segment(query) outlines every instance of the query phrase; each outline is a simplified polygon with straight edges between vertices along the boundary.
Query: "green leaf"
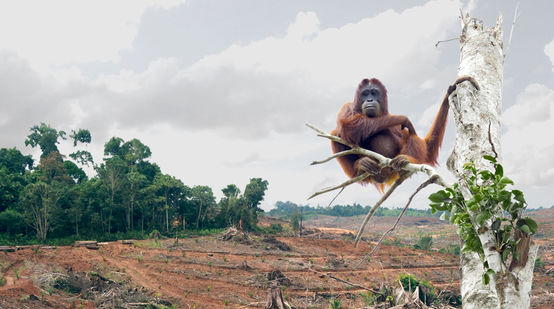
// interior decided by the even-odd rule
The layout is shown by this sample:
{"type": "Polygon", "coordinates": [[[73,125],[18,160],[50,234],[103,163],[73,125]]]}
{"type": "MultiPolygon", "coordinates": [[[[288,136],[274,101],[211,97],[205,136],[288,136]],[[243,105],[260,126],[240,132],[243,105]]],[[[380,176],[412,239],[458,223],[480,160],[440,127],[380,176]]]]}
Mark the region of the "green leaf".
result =
{"type": "Polygon", "coordinates": [[[486,273],[484,273],[483,276],[482,280],[484,285],[487,285],[489,283],[490,279],[488,274],[486,273]]]}
{"type": "Polygon", "coordinates": [[[494,163],[498,161],[493,157],[489,155],[484,155],[483,157],[484,159],[494,163]]]}
{"type": "Polygon", "coordinates": [[[485,179],[485,181],[490,179],[492,175],[490,172],[485,170],[486,171],[483,171],[479,172],[479,174],[484,181],[485,179]]]}
{"type": "Polygon", "coordinates": [[[447,210],[447,206],[443,205],[443,203],[430,203],[430,206],[432,210],[438,211],[442,211],[447,210]]]}
{"type": "Polygon", "coordinates": [[[513,196],[514,194],[514,199],[522,203],[525,203],[525,201],[524,197],[523,192],[522,192],[518,190],[512,190],[513,196]]]}
{"type": "Polygon", "coordinates": [[[502,177],[503,175],[503,168],[501,164],[496,164],[495,173],[496,176],[498,176],[502,177]]]}
{"type": "Polygon", "coordinates": [[[528,234],[531,234],[530,228],[526,225],[522,225],[520,228],[522,231],[528,234]]]}
{"type": "Polygon", "coordinates": [[[440,220],[448,220],[448,216],[446,212],[443,212],[440,217],[440,220]]]}
{"type": "Polygon", "coordinates": [[[485,221],[490,218],[490,213],[488,211],[485,211],[478,213],[475,219],[477,224],[480,226],[482,226],[485,221]]]}
{"type": "Polygon", "coordinates": [[[508,250],[504,250],[502,253],[502,262],[505,262],[507,260],[509,253],[509,251],[508,250]]]}
{"type": "Polygon", "coordinates": [[[526,217],[524,218],[518,220],[518,225],[521,225],[521,229],[523,230],[523,226],[526,226],[529,231],[530,232],[524,231],[529,234],[534,234],[537,232],[538,228],[537,222],[528,217],[526,217]]]}
{"type": "Polygon", "coordinates": [[[440,190],[430,195],[429,198],[431,201],[437,203],[442,202],[448,199],[449,198],[449,194],[443,190],[440,190]]]}
{"type": "Polygon", "coordinates": [[[509,184],[513,185],[515,183],[512,180],[507,177],[502,177],[500,180],[500,184],[505,185],[509,184]]]}
{"type": "Polygon", "coordinates": [[[478,210],[479,206],[476,200],[472,199],[473,200],[468,201],[467,206],[471,211],[475,211],[478,210]]]}
{"type": "Polygon", "coordinates": [[[497,231],[500,229],[501,224],[501,220],[497,220],[499,219],[496,220],[492,223],[491,228],[492,230],[497,231]]]}
{"type": "Polygon", "coordinates": [[[500,202],[506,201],[510,199],[512,193],[509,191],[504,191],[504,190],[500,192],[498,196],[498,201],[502,201],[500,202]]]}

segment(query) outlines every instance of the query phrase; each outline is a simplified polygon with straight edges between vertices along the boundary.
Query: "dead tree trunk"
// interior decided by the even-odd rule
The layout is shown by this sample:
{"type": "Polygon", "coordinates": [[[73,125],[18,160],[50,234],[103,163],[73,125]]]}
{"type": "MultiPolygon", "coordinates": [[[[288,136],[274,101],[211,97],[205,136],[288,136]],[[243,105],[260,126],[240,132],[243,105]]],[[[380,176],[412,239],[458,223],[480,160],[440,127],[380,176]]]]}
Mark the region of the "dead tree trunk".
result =
{"type": "MultiPolygon", "coordinates": [[[[457,96],[451,98],[451,109],[454,115],[456,127],[456,143],[452,154],[447,163],[449,170],[459,179],[463,179],[464,170],[463,165],[469,162],[474,162],[477,169],[489,169],[492,163],[482,158],[486,154],[501,161],[501,124],[500,120],[502,100],[503,66],[502,15],[498,18],[496,26],[492,28],[486,28],[481,21],[470,19],[468,15],[462,17],[463,27],[460,39],[461,47],[461,57],[458,76],[468,75],[474,77],[482,89],[478,92],[472,92],[469,85],[458,85],[457,96]]],[[[462,253],[460,258],[461,272],[461,293],[464,308],[529,308],[532,278],[537,248],[533,243],[529,249],[529,255],[526,265],[510,270],[503,264],[499,251],[493,250],[494,236],[490,227],[493,222],[486,222],[488,229],[481,230],[478,235],[484,250],[484,258],[490,268],[496,273],[487,285],[481,281],[485,272],[481,258],[475,253],[462,253]]],[[[468,199],[471,194],[466,184],[461,180],[460,185],[464,198],[468,199]]],[[[478,213],[470,212],[473,223],[478,213]]]]}
{"type": "Polygon", "coordinates": [[[281,288],[277,285],[272,285],[272,286],[268,288],[267,301],[265,308],[268,309],[285,309],[290,308],[284,301],[282,294],[281,288]]]}

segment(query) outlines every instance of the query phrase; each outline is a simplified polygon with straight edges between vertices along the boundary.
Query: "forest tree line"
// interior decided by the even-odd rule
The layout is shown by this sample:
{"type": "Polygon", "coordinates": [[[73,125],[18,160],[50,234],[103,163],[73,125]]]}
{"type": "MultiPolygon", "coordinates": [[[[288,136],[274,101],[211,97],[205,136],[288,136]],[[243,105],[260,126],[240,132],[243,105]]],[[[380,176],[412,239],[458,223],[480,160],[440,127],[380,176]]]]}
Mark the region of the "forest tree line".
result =
{"type": "MultiPolygon", "coordinates": [[[[287,218],[291,218],[296,210],[305,219],[319,215],[324,215],[342,217],[349,217],[361,215],[366,215],[370,210],[372,206],[368,205],[362,207],[360,204],[346,205],[336,205],[329,207],[314,207],[307,205],[298,205],[289,201],[286,202],[278,201],[273,209],[266,213],[268,216],[285,219],[287,218]]],[[[418,217],[439,217],[443,212],[432,213],[430,209],[423,210],[408,208],[403,216],[418,217]]],[[[392,216],[396,217],[401,213],[402,209],[391,209],[384,207],[380,207],[375,211],[374,216],[392,216]]]]}
{"type": "Polygon", "coordinates": [[[102,162],[96,163],[84,145],[91,143],[91,133],[85,129],[80,129],[69,134],[43,123],[32,127],[25,141],[26,145],[41,148],[40,160],[36,165],[31,155],[25,155],[15,148],[0,148],[0,239],[11,241],[37,239],[44,243],[47,239],[70,237],[103,237],[120,234],[147,233],[155,229],[166,234],[182,231],[224,227],[235,225],[247,230],[255,229],[258,216],[263,211],[259,207],[269,183],[261,178],[252,178],[242,191],[233,183],[222,189],[223,197],[217,202],[211,187],[202,185],[188,186],[175,177],[162,172],[157,164],[149,161],[152,150],[138,139],[126,140],[115,136],[104,144],[104,155],[102,162]],[[59,152],[58,145],[65,140],[72,143],[75,151],[67,156],[59,152]],[[97,173],[90,179],[83,170],[84,166],[92,166],[97,173]]]}

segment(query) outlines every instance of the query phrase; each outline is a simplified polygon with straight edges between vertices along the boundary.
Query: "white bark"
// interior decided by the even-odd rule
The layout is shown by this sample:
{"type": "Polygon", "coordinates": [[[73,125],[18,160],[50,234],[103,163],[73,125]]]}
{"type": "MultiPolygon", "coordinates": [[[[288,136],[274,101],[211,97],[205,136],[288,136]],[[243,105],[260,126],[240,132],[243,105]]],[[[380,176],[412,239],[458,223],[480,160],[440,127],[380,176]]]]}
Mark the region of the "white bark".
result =
{"type": "MultiPolygon", "coordinates": [[[[501,162],[501,145],[500,147],[503,69],[502,15],[498,18],[496,26],[492,28],[483,27],[482,21],[471,19],[467,15],[462,18],[461,53],[460,65],[458,71],[459,76],[468,75],[474,77],[479,84],[481,90],[477,91],[468,83],[459,85],[451,100],[451,109],[454,115],[456,128],[456,144],[447,164],[449,169],[458,179],[462,179],[464,163],[473,161],[478,169],[491,169],[490,162],[483,159],[483,155],[491,155],[501,162]]],[[[531,244],[527,266],[510,271],[505,267],[498,252],[490,249],[494,244],[494,236],[490,230],[479,235],[489,267],[497,273],[486,286],[482,284],[482,277],[484,272],[482,259],[475,253],[468,254],[462,253],[460,261],[462,277],[461,286],[463,308],[529,308],[532,276],[537,247],[531,244]]],[[[460,187],[466,198],[469,199],[469,190],[461,183],[460,187]]],[[[476,213],[470,215],[475,218],[476,213]]]]}

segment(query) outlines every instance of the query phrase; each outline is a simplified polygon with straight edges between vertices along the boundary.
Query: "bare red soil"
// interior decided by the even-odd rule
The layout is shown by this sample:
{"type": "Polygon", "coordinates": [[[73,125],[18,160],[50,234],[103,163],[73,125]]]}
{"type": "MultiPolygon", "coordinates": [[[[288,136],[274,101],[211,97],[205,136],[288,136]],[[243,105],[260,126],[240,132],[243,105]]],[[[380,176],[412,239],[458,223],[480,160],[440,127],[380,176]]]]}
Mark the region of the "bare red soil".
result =
{"type": "MultiPolygon", "coordinates": [[[[264,307],[269,286],[275,281],[283,287],[283,297],[296,308],[328,308],[331,300],[336,298],[341,300],[343,308],[361,308],[367,305],[360,293],[368,292],[360,287],[347,284],[340,280],[377,290],[383,285],[395,286],[400,273],[408,273],[429,281],[438,290],[448,290],[459,293],[458,256],[433,251],[415,250],[408,246],[382,245],[369,261],[354,269],[375,242],[364,242],[354,249],[351,228],[325,228],[303,237],[275,237],[254,236],[249,240],[222,240],[220,235],[180,239],[177,244],[174,239],[137,241],[133,246],[114,242],[104,244],[97,250],[70,246],[47,249],[26,248],[12,252],[0,253],[0,278],[5,278],[0,290],[0,308],[143,308],[148,304],[171,306],[178,308],[211,308],[264,307]]],[[[536,240],[542,244],[540,256],[546,267],[535,271],[533,308],[548,308],[553,300],[553,254],[552,219],[543,213],[540,227],[545,234],[536,240]]],[[[439,223],[426,225],[426,233],[433,234],[438,243],[450,241],[451,233],[444,233],[452,227],[439,223]]],[[[421,226],[411,222],[407,225],[400,226],[392,237],[414,236],[412,229],[421,226]]],[[[379,224],[373,224],[366,236],[370,239],[378,239],[379,224]]]]}

